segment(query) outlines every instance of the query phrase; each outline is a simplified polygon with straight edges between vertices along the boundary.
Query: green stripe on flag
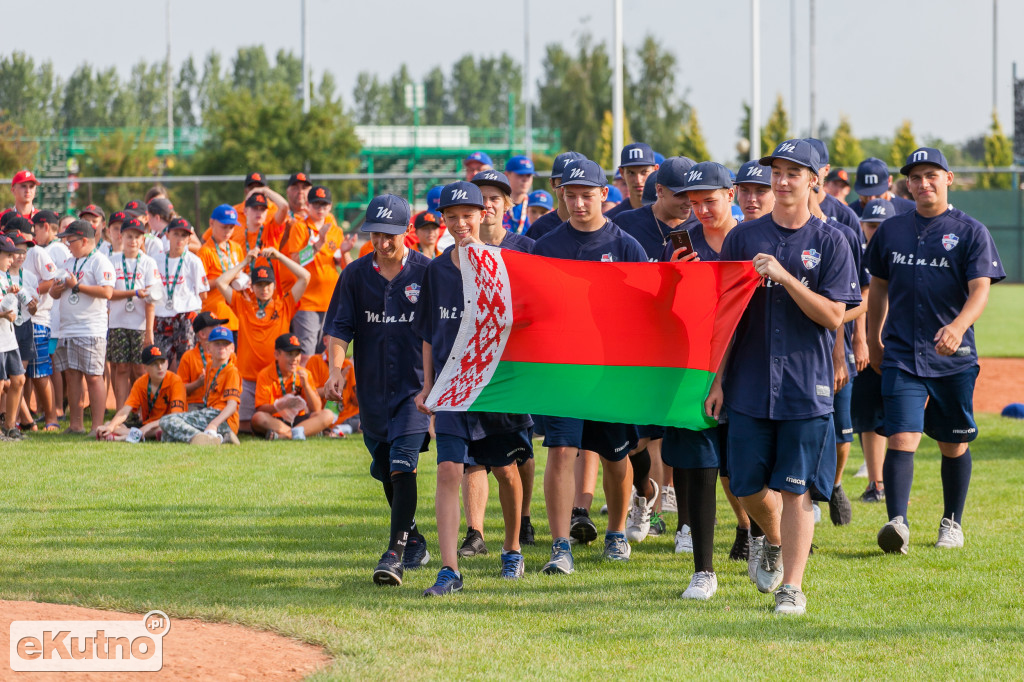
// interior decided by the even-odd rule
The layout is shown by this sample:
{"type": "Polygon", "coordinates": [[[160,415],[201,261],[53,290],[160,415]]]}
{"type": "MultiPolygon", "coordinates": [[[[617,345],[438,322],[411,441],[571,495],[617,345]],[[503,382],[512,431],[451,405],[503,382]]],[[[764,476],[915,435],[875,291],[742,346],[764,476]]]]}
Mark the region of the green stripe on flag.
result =
{"type": "Polygon", "coordinates": [[[475,411],[522,413],[580,418],[611,422],[673,426],[696,430],[708,428],[717,424],[703,413],[703,403],[715,374],[704,370],[665,367],[552,364],[504,361],[499,363],[492,378],[469,409],[475,411]]]}

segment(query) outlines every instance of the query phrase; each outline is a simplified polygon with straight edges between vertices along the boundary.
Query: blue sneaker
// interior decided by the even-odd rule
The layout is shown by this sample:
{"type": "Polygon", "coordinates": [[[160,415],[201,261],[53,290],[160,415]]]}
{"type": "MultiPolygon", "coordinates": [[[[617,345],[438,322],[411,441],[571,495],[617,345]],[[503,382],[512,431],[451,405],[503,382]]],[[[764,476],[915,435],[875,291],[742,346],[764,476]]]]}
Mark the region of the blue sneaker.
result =
{"type": "Polygon", "coordinates": [[[408,536],[406,547],[403,556],[403,568],[406,570],[414,570],[426,565],[431,558],[426,546],[426,540],[422,535],[417,534],[408,536]]]}
{"type": "Polygon", "coordinates": [[[631,553],[631,547],[627,541],[623,533],[606,533],[605,540],[605,548],[603,554],[604,558],[614,561],[625,561],[629,560],[631,553]]]}
{"type": "Polygon", "coordinates": [[[541,571],[546,574],[560,574],[567,575],[574,572],[574,563],[570,543],[568,538],[556,538],[552,544],[551,557],[549,561],[542,567],[541,571]]]}
{"type": "Polygon", "coordinates": [[[523,577],[525,570],[525,561],[523,555],[517,551],[502,551],[501,556],[502,564],[501,577],[508,579],[517,579],[523,577]]]}
{"type": "Polygon", "coordinates": [[[463,587],[463,581],[461,575],[445,565],[439,572],[435,584],[423,592],[425,597],[434,596],[442,596],[460,591],[463,587]]]}

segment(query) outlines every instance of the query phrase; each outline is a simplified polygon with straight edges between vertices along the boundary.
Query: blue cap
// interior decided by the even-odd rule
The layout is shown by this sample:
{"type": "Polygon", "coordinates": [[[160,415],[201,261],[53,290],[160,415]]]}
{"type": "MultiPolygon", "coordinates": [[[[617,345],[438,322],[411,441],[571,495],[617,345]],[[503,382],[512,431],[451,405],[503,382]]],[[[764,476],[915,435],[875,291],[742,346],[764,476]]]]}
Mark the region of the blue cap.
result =
{"type": "Polygon", "coordinates": [[[457,181],[444,186],[441,195],[438,206],[439,210],[454,206],[471,206],[484,209],[483,197],[478,186],[470,182],[464,181],[457,181]]]}
{"type": "Polygon", "coordinates": [[[721,164],[715,162],[707,161],[694,165],[686,175],[686,183],[683,188],[685,192],[706,190],[729,189],[733,186],[728,169],[721,164]]]}
{"type": "Polygon", "coordinates": [[[1020,403],[1012,403],[1003,408],[1000,416],[1018,419],[1024,419],[1024,404],[1020,403]]]}
{"type": "Polygon", "coordinates": [[[656,182],[667,188],[673,194],[683,191],[687,172],[697,163],[688,157],[681,156],[667,157],[656,172],[657,178],[656,182]]]}
{"type": "Polygon", "coordinates": [[[656,151],[653,152],[654,159],[656,164],[660,164],[663,163],[666,157],[660,153],[656,151]]]}
{"type": "Polygon", "coordinates": [[[815,150],[818,154],[819,158],[819,169],[829,165],[829,155],[827,145],[822,140],[815,138],[804,138],[815,150]]]}
{"type": "Polygon", "coordinates": [[[427,205],[427,210],[438,214],[438,204],[442,190],[442,185],[435,185],[427,193],[426,197],[427,205]]]}
{"type": "Polygon", "coordinates": [[[227,328],[223,326],[217,326],[212,329],[208,337],[208,342],[212,343],[220,341],[234,342],[234,337],[231,331],[227,328]]]}
{"type": "Polygon", "coordinates": [[[732,215],[738,222],[742,222],[744,220],[744,216],[741,208],[737,205],[734,202],[731,206],[731,211],[732,215]]]}
{"type": "Polygon", "coordinates": [[[540,206],[549,210],[554,208],[553,198],[551,194],[543,190],[536,190],[528,194],[528,207],[540,206]]]}
{"type": "Polygon", "coordinates": [[[925,164],[935,165],[945,171],[949,171],[948,163],[943,153],[938,149],[934,148],[920,147],[909,155],[905,164],[899,171],[904,175],[908,175],[910,170],[915,166],[925,164]]]}
{"type": "Polygon", "coordinates": [[[893,205],[889,200],[878,198],[870,201],[865,205],[860,218],[860,222],[879,223],[895,215],[895,209],[893,205]]]}
{"type": "Polygon", "coordinates": [[[471,181],[474,185],[481,186],[493,186],[499,188],[506,194],[511,194],[511,187],[506,175],[495,170],[485,170],[476,174],[471,181]]]}
{"type": "Polygon", "coordinates": [[[613,185],[608,185],[608,195],[605,201],[613,203],[618,204],[622,202],[624,198],[621,191],[613,185]]]}
{"type": "Polygon", "coordinates": [[[578,185],[596,187],[605,187],[607,183],[607,179],[603,171],[597,163],[588,159],[584,159],[564,168],[561,186],[578,185]]]}
{"type": "Polygon", "coordinates": [[[620,159],[620,167],[633,166],[648,166],[657,164],[652,148],[647,143],[632,143],[622,148],[620,159]]]}
{"type": "Polygon", "coordinates": [[[889,191],[889,171],[886,163],[880,159],[873,157],[869,157],[861,162],[858,166],[854,187],[854,191],[859,195],[866,196],[877,196],[889,191]]]}
{"type": "Polygon", "coordinates": [[[374,198],[369,202],[365,214],[365,220],[359,231],[369,233],[380,233],[392,235],[398,235],[406,232],[410,222],[410,208],[406,199],[392,194],[384,194],[374,198]]]}
{"type": "Polygon", "coordinates": [[[561,178],[565,165],[571,161],[577,161],[587,158],[583,154],[573,151],[569,151],[560,154],[555,158],[551,174],[551,178],[561,178]]]}
{"type": "Polygon", "coordinates": [[[237,212],[231,205],[221,204],[214,209],[210,219],[226,225],[239,225],[237,212]]]}
{"type": "Polygon", "coordinates": [[[535,167],[533,162],[529,157],[522,155],[517,155],[508,159],[505,166],[505,172],[520,175],[535,175],[535,167]]]}
{"type": "Polygon", "coordinates": [[[761,165],[771,166],[772,161],[777,159],[784,160],[806,167],[817,173],[820,167],[820,162],[817,151],[810,143],[803,139],[792,139],[780,143],[771,154],[763,157],[759,161],[761,165]]]}
{"type": "Polygon", "coordinates": [[[471,153],[464,159],[464,163],[475,161],[489,166],[493,166],[493,163],[489,155],[481,151],[476,151],[471,153]]]}
{"type": "Polygon", "coordinates": [[[617,168],[613,177],[614,180],[622,180],[622,178],[621,171],[617,168]]]}
{"type": "Polygon", "coordinates": [[[770,186],[771,168],[761,164],[756,160],[752,160],[743,164],[736,175],[735,184],[758,184],[770,186]]]}
{"type": "Polygon", "coordinates": [[[645,181],[641,199],[643,206],[651,205],[657,201],[657,194],[656,187],[659,170],[656,170],[649,174],[645,181]]]}

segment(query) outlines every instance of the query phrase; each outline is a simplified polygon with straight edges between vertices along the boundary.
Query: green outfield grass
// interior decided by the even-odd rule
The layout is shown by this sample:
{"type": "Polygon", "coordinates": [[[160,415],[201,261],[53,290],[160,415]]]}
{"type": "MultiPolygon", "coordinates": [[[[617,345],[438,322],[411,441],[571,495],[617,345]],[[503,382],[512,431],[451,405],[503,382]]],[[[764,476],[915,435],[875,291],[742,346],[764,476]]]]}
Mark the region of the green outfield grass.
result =
{"type": "Polygon", "coordinates": [[[982,317],[976,325],[976,341],[979,355],[983,357],[1024,357],[1024,284],[997,284],[991,288],[988,305],[982,317]]]}
{"type": "MultiPolygon", "coordinates": [[[[597,547],[577,548],[577,574],[565,578],[539,575],[550,542],[541,499],[532,510],[540,545],[525,551],[529,575],[514,584],[497,579],[500,517],[493,485],[486,530],[491,554],[462,564],[467,586],[462,594],[428,601],[420,596],[440,568],[436,557],[398,589],[374,587],[369,576],[386,542],[387,511],[379,487],[367,476],[368,458],[359,440],[289,444],[244,441],[241,448],[192,448],[170,445],[103,444],[40,434],[18,445],[0,444],[4,468],[0,514],[0,598],[35,600],[141,612],[157,608],[173,616],[242,623],[324,645],[336,662],[313,679],[559,679],[881,678],[1006,679],[1020,676],[1024,635],[1020,518],[1024,486],[1024,423],[982,415],[980,439],[973,448],[974,477],[965,524],[967,547],[960,552],[933,549],[941,508],[938,454],[930,440],[920,450],[911,505],[912,549],[907,557],[882,556],[874,538],[885,517],[884,505],[854,504],[854,524],[841,529],[819,524],[805,585],[810,607],[805,618],[781,619],[769,612],[773,602],[747,582],[745,565],[726,561],[735,525],[720,495],[716,555],[721,589],[709,604],[680,601],[692,570],[691,555],[674,555],[671,535],[635,545],[631,563],[602,563],[597,547]]],[[[419,522],[435,551],[433,454],[422,465],[419,522]]],[[[858,497],[864,479],[852,479],[860,453],[856,447],[846,479],[851,498],[858,497]]],[[[537,494],[545,455],[540,448],[537,494]]]]}

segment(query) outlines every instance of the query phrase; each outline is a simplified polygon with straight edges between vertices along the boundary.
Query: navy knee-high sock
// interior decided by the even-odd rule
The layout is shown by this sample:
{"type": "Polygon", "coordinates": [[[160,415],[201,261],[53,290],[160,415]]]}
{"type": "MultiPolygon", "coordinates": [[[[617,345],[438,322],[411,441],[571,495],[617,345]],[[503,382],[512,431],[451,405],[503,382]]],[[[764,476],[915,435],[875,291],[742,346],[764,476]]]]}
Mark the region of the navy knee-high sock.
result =
{"type": "Polygon", "coordinates": [[[399,558],[403,556],[405,547],[413,524],[417,501],[416,474],[403,472],[392,475],[392,481],[395,493],[391,511],[391,535],[388,548],[395,551],[399,558]]]}
{"type": "Polygon", "coordinates": [[[886,452],[883,467],[883,481],[886,493],[886,507],[889,520],[900,515],[906,521],[910,494],[913,478],[914,452],[897,450],[890,448],[886,452]]]}
{"type": "Polygon", "coordinates": [[[972,461],[969,447],[961,457],[941,457],[941,477],[943,488],[944,508],[943,517],[952,519],[958,523],[962,523],[962,517],[970,481],[972,469],[972,461]]]}
{"type": "Polygon", "coordinates": [[[637,491],[637,495],[645,496],[645,492],[650,485],[649,476],[651,465],[649,451],[645,448],[635,454],[630,456],[633,472],[633,484],[637,491]]]}

